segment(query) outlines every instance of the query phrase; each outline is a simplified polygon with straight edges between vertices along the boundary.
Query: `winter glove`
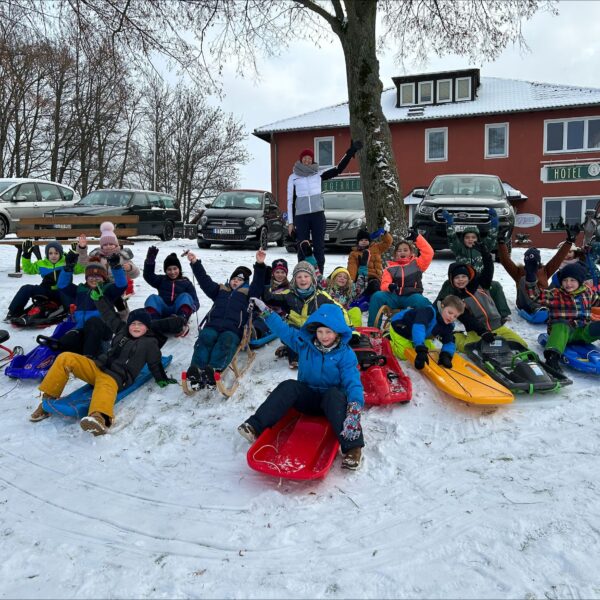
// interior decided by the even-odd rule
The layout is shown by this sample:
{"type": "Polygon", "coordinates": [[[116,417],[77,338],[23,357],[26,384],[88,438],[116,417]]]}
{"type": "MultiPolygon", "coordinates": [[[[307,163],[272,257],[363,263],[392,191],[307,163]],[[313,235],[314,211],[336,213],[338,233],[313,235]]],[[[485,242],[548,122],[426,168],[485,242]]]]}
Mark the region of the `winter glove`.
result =
{"type": "Polygon", "coordinates": [[[148,249],[146,257],[146,262],[151,263],[155,263],[159,250],[156,246],[150,246],[148,249]]]}
{"type": "Polygon", "coordinates": [[[119,253],[115,253],[108,257],[107,262],[111,269],[113,269],[121,267],[121,257],[119,253]]]}
{"type": "Polygon", "coordinates": [[[524,263],[526,275],[526,281],[531,282],[535,282],[537,279],[537,271],[541,262],[540,251],[536,248],[530,248],[525,252],[524,259],[524,263]]]}
{"type": "Polygon", "coordinates": [[[358,269],[358,275],[361,276],[368,277],[368,267],[365,265],[361,265],[358,269]]]}
{"type": "Polygon", "coordinates": [[[370,240],[373,240],[384,234],[387,231],[383,228],[380,228],[368,236],[370,237],[370,240]]]}
{"type": "Polygon", "coordinates": [[[22,252],[22,257],[28,260],[30,260],[32,255],[33,249],[34,243],[33,245],[33,240],[29,239],[27,239],[22,242],[21,248],[22,252]]]}
{"type": "Polygon", "coordinates": [[[490,217],[490,224],[492,228],[498,228],[499,224],[498,214],[496,210],[493,208],[488,208],[488,213],[490,217]]]}
{"type": "Polygon", "coordinates": [[[70,245],[70,250],[73,252],[77,252],[78,246],[78,242],[72,242],[70,245]]]}
{"type": "Polygon", "coordinates": [[[418,231],[411,227],[412,228],[409,228],[405,237],[406,240],[409,241],[414,242],[417,238],[419,234],[418,231]]]}
{"type": "Polygon", "coordinates": [[[454,223],[454,219],[452,215],[446,210],[441,211],[441,217],[443,218],[447,225],[452,226],[454,223]]]}
{"type": "Polygon", "coordinates": [[[496,336],[494,332],[490,331],[486,331],[481,335],[481,339],[487,343],[493,343],[495,340],[496,336]]]}
{"type": "Polygon", "coordinates": [[[566,241],[573,243],[575,243],[578,235],[580,233],[581,229],[579,225],[575,224],[574,226],[569,226],[568,224],[565,228],[566,236],[566,241]]]}
{"type": "Polygon", "coordinates": [[[347,408],[346,417],[343,424],[343,428],[340,435],[347,441],[353,441],[359,438],[361,431],[360,419],[361,413],[361,406],[356,402],[349,402],[347,408]]]}
{"type": "Polygon", "coordinates": [[[78,261],[79,256],[77,252],[69,251],[65,257],[65,265],[64,270],[67,272],[73,272],[75,265],[78,261]]]}
{"type": "Polygon", "coordinates": [[[507,244],[510,239],[511,239],[511,235],[512,235],[510,230],[506,230],[498,234],[498,240],[497,240],[499,244],[507,244]]]}
{"type": "Polygon", "coordinates": [[[102,287],[103,286],[98,286],[90,292],[90,298],[94,301],[98,301],[103,297],[104,293],[102,287]]]}
{"type": "Polygon", "coordinates": [[[393,283],[392,283],[388,285],[388,290],[390,293],[397,294],[399,289],[397,284],[393,283]]]}
{"type": "Polygon", "coordinates": [[[439,356],[438,361],[438,365],[439,365],[447,369],[451,369],[452,367],[452,357],[449,352],[443,351],[442,351],[439,356]]]}
{"type": "Polygon", "coordinates": [[[353,156],[364,147],[362,141],[358,140],[356,141],[352,141],[351,144],[350,148],[348,149],[347,154],[349,154],[353,156]]]}
{"type": "Polygon", "coordinates": [[[249,299],[253,304],[260,312],[264,312],[268,310],[268,306],[259,298],[253,297],[249,299]]]}
{"type": "Polygon", "coordinates": [[[309,257],[313,256],[313,249],[309,241],[306,240],[301,243],[301,248],[304,259],[305,260],[309,257]]]}
{"type": "Polygon", "coordinates": [[[167,377],[166,379],[156,381],[157,385],[161,388],[164,388],[171,384],[175,384],[179,383],[175,379],[167,377]]]}
{"type": "Polygon", "coordinates": [[[359,263],[360,267],[361,266],[367,267],[370,259],[370,251],[366,248],[362,253],[359,263]]]}
{"type": "Polygon", "coordinates": [[[421,370],[424,368],[425,364],[429,364],[428,349],[425,345],[420,345],[415,348],[416,352],[416,356],[414,361],[414,365],[417,370],[421,370]]]}

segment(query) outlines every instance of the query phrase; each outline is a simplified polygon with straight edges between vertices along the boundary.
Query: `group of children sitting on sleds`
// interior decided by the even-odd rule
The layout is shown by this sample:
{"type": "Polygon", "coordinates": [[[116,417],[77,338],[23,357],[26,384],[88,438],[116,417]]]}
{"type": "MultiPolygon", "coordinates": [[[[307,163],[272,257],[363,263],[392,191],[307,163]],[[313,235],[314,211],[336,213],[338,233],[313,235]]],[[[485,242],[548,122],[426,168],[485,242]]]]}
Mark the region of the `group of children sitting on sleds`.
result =
{"type": "MultiPolygon", "coordinates": [[[[286,260],[280,257],[267,266],[265,252],[259,249],[253,269],[237,266],[225,284],[214,282],[195,253],[185,252],[198,285],[213,303],[200,329],[186,378],[197,387],[214,387],[215,375],[226,369],[240,344],[251,310],[256,331],[276,333],[284,345],[276,349],[277,356],[287,356],[290,368],[299,370],[297,379],[281,382],[252,416],[237,429],[250,442],[275,423],[292,407],[304,412],[325,414],[339,438],[345,468],[358,469],[364,444],[360,420],[364,400],[356,356],[351,346],[352,328],[362,325],[362,312],[368,310],[368,324],[375,327],[382,306],[398,311],[391,320],[390,337],[396,355],[402,356],[407,346],[415,346],[415,367],[422,370],[429,361],[427,339],[440,338],[442,346],[437,364],[451,369],[454,353],[473,341],[501,338],[527,343],[506,325],[510,312],[501,286],[493,280],[493,250],[516,284],[517,307],[530,313],[547,309],[549,337],[544,354],[548,366],[560,373],[561,356],[569,342],[576,340],[591,342],[600,338],[600,322],[591,321],[591,309],[600,299],[592,283],[585,256],[572,251],[577,232],[567,228],[567,239],[547,265],[542,265],[538,249],[527,249],[523,265],[512,262],[504,238],[498,238],[498,216],[490,209],[491,228],[483,240],[475,226],[456,233],[451,214],[444,212],[450,246],[457,259],[448,267],[448,277],[433,304],[423,294],[423,276],[435,254],[425,238],[412,229],[394,246],[393,258],[384,266],[383,256],[393,245],[392,235],[383,229],[372,234],[362,229],[348,258],[347,268],[337,267],[326,279],[319,273],[308,242],[302,245],[303,258],[290,274],[286,260]],[[456,319],[464,325],[465,333],[453,331],[456,319]]],[[[23,249],[23,271],[42,275],[40,286],[22,286],[11,303],[7,320],[20,318],[29,299],[41,295],[69,307],[77,325],[60,339],[47,338],[60,353],[40,386],[44,398],[60,398],[70,373],[94,386],[89,413],[81,422],[82,429],[104,435],[112,423],[116,393],[133,382],[146,363],[159,386],[178,383],[164,372],[160,350],[168,334],[183,336],[189,332],[189,318],[200,306],[193,282],[184,276],[179,258],[172,252],[163,261],[163,275],[156,274],[157,247],[149,247],[143,267],[143,279],[158,292],[146,298],[144,307],[129,311],[124,299],[129,283],[141,273],[120,247],[110,224],[102,224],[99,249],[88,254],[84,235],[65,256],[61,245],[51,241],[45,248],[46,259],[31,263],[31,246],[26,242],[23,249]],[[73,274],[83,273],[85,282],[73,284],[73,274]]],[[[30,417],[34,422],[49,416],[40,404],[30,417]]]]}

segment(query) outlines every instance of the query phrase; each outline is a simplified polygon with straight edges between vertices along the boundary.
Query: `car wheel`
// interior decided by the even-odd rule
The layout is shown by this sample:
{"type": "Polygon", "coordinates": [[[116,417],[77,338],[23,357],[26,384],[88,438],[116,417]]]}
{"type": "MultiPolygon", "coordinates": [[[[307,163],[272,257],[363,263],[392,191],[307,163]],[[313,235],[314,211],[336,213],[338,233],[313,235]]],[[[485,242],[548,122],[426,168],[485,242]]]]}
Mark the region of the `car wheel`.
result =
{"type": "Polygon", "coordinates": [[[263,227],[260,232],[259,237],[255,244],[256,249],[258,249],[262,248],[266,250],[268,246],[268,233],[266,227],[263,227]]]}
{"type": "Polygon", "coordinates": [[[288,253],[295,254],[297,253],[296,247],[294,246],[289,245],[285,247],[288,253]]]}
{"type": "Polygon", "coordinates": [[[9,230],[9,227],[7,221],[2,217],[0,217],[0,239],[6,238],[5,237],[9,230]]]}
{"type": "Polygon", "coordinates": [[[164,224],[162,233],[159,237],[164,241],[169,241],[173,239],[174,230],[173,223],[169,221],[168,221],[164,224]]]}
{"type": "Polygon", "coordinates": [[[212,243],[201,240],[197,240],[198,247],[202,249],[207,249],[211,247],[211,244],[212,243]]]}

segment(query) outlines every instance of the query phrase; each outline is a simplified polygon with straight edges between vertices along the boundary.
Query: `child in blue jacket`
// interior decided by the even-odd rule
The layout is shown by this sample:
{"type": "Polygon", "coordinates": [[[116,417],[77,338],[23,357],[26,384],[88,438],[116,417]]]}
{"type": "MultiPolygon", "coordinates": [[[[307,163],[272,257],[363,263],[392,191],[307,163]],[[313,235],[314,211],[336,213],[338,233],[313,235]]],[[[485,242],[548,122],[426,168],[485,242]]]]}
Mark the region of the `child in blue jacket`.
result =
{"type": "Polygon", "coordinates": [[[199,309],[199,301],[193,283],[187,278],[182,276],[182,266],[176,254],[171,252],[165,259],[163,265],[164,275],[156,275],[155,270],[155,264],[159,249],[155,246],[149,247],[144,265],[143,277],[146,282],[157,290],[159,294],[152,294],[146,300],[144,306],[153,320],[174,315],[181,317],[181,319],[176,320],[177,326],[172,332],[179,336],[186,336],[189,330],[188,321],[191,315],[199,309]]]}
{"type": "Polygon", "coordinates": [[[426,339],[439,338],[442,343],[438,364],[448,369],[452,368],[452,359],[456,349],[454,337],[454,324],[456,320],[465,311],[465,303],[455,295],[448,295],[434,306],[430,306],[405,309],[394,315],[391,321],[390,340],[394,353],[401,358],[404,358],[404,352],[407,347],[414,347],[416,351],[414,366],[420,371],[429,361],[426,339]]]}
{"type": "Polygon", "coordinates": [[[310,414],[325,414],[338,438],[344,457],[342,463],[343,468],[356,469],[360,466],[364,441],[359,418],[364,404],[364,393],[355,353],[348,345],[353,332],[346,323],[342,309],[334,304],[324,304],[310,315],[300,330],[289,326],[260,299],[252,299],[269,326],[299,357],[298,380],[285,380],[277,386],[253,415],[238,428],[239,433],[252,443],[265,429],[274,425],[293,407],[299,411],[310,414]]]}

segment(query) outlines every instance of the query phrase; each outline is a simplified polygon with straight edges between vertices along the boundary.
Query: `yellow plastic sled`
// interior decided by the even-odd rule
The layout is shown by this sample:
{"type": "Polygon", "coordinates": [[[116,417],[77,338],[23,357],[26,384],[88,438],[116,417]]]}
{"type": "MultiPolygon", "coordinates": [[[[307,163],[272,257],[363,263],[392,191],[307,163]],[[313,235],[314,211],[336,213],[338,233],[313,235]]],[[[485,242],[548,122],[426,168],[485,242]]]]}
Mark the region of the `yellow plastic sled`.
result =
{"type": "MultiPolygon", "coordinates": [[[[452,369],[448,369],[438,366],[439,350],[429,350],[429,364],[426,364],[421,372],[427,377],[441,390],[455,398],[471,404],[486,405],[508,404],[514,401],[514,394],[492,378],[480,368],[457,354],[452,357],[452,369]]],[[[415,348],[405,348],[405,356],[413,365],[416,355],[415,348]]]]}

